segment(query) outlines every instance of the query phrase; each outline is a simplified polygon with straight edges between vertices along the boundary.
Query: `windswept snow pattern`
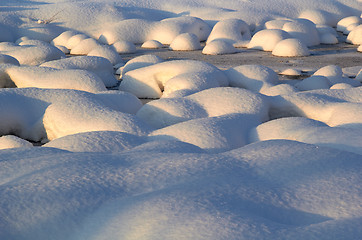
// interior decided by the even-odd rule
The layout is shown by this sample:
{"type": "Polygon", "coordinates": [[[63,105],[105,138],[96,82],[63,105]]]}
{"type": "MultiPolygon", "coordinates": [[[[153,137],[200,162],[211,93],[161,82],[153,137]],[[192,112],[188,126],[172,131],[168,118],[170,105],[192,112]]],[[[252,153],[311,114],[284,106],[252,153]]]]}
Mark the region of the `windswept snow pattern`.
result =
{"type": "Polygon", "coordinates": [[[356,55],[354,65],[341,68],[339,62],[312,69],[298,67],[298,63],[305,61],[322,50],[345,45],[339,51],[361,52],[362,26],[360,1],[350,0],[256,0],[252,1],[102,0],[31,1],[18,0],[0,2],[0,240],[29,240],[50,239],[54,240],[179,239],[215,240],[272,239],[337,239],[356,240],[362,237],[362,56],[356,55]],[[226,67],[213,64],[209,59],[229,61],[230,54],[239,55],[250,52],[275,59],[283,67],[265,66],[256,61],[243,64],[236,61],[226,67]],[[203,60],[183,58],[184,54],[199,54],[203,60]]]}

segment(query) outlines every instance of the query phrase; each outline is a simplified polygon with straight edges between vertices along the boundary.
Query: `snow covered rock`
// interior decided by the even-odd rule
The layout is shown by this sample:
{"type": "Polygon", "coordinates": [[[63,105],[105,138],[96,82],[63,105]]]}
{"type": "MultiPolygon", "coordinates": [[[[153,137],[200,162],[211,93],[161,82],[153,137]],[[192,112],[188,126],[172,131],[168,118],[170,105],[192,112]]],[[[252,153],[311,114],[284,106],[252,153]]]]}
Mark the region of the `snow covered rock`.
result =
{"type": "Polygon", "coordinates": [[[338,21],[336,16],[326,11],[320,10],[309,9],[304,11],[299,15],[299,17],[297,18],[307,19],[311,21],[316,24],[329,25],[327,26],[335,27],[338,21]]]}
{"type": "Polygon", "coordinates": [[[1,136],[0,139],[0,147],[1,151],[2,149],[19,148],[26,148],[33,147],[33,144],[25,140],[13,135],[8,135],[4,136],[1,136]]]}
{"type": "Polygon", "coordinates": [[[295,85],[296,88],[302,91],[305,91],[319,89],[329,89],[331,86],[331,84],[328,78],[324,76],[315,75],[304,79],[296,84],[295,85]]]}
{"type": "Polygon", "coordinates": [[[251,35],[249,27],[247,23],[240,19],[226,19],[220,21],[216,23],[207,39],[206,44],[207,44],[215,40],[221,40],[229,42],[233,44],[240,42],[246,41],[251,39],[251,35]]]}
{"type": "Polygon", "coordinates": [[[258,92],[262,89],[268,87],[273,86],[277,83],[278,79],[278,75],[271,69],[267,67],[260,65],[242,65],[226,70],[225,72],[229,79],[230,86],[236,87],[240,87],[248,89],[253,91],[258,92]]]}
{"type": "Polygon", "coordinates": [[[256,94],[244,89],[225,87],[207,89],[183,98],[164,98],[147,103],[138,111],[136,115],[153,127],[158,128],[164,127],[188,120],[200,118],[221,116],[235,113],[253,116],[260,121],[264,121],[268,119],[268,113],[269,105],[262,95],[256,94]]]}
{"type": "Polygon", "coordinates": [[[55,139],[42,146],[45,147],[50,147],[75,152],[114,152],[121,152],[142,144],[145,142],[144,138],[134,135],[122,132],[110,131],[94,131],[90,132],[86,132],[69,135],[55,139]]]}
{"type": "Polygon", "coordinates": [[[73,56],[75,57],[66,58],[58,60],[50,61],[42,64],[39,66],[60,69],[79,69],[86,70],[92,72],[96,74],[101,78],[103,82],[106,87],[110,87],[115,86],[118,82],[114,75],[113,65],[109,61],[109,60],[102,57],[92,56],[73,56]]]}
{"type": "Polygon", "coordinates": [[[195,34],[191,33],[184,33],[179,35],[174,39],[172,41],[170,44],[169,48],[174,51],[190,51],[202,49],[198,38],[195,34]]]}
{"type": "Polygon", "coordinates": [[[163,44],[160,42],[156,40],[147,40],[149,41],[145,41],[141,46],[142,48],[151,49],[158,49],[163,47],[163,44]]]}
{"type": "Polygon", "coordinates": [[[360,24],[360,25],[356,27],[349,33],[347,37],[346,42],[349,43],[356,45],[361,45],[362,43],[362,24],[360,24]]]}
{"type": "Polygon", "coordinates": [[[126,72],[140,68],[145,67],[159,63],[163,62],[164,60],[161,58],[155,55],[143,55],[133,58],[126,63],[122,69],[121,74],[122,77],[126,72]]]}
{"type": "Polygon", "coordinates": [[[337,31],[342,32],[344,33],[347,29],[349,25],[356,24],[360,24],[361,22],[361,18],[358,16],[349,16],[340,20],[337,24],[337,31]]]}
{"type": "Polygon", "coordinates": [[[112,47],[108,46],[100,46],[92,50],[88,53],[88,56],[96,56],[105,58],[109,60],[113,65],[117,65],[118,64],[123,63],[123,61],[121,57],[112,47]]]}
{"type": "Polygon", "coordinates": [[[14,45],[6,47],[3,44],[0,53],[5,54],[13,57],[18,60],[20,64],[29,65],[39,65],[45,62],[58,59],[65,58],[65,54],[57,48],[49,44],[45,45],[28,45],[24,46],[14,45]]]}
{"type": "Polygon", "coordinates": [[[91,38],[87,38],[80,41],[80,42],[70,49],[70,54],[75,55],[86,55],[94,49],[99,47],[102,45],[95,40],[96,39],[91,38]]]}
{"type": "Polygon", "coordinates": [[[302,41],[307,47],[312,46],[319,45],[320,43],[319,35],[315,24],[312,22],[308,20],[304,19],[296,19],[296,20],[284,24],[282,30],[283,30],[289,33],[289,35],[302,41]]]}
{"type": "Polygon", "coordinates": [[[217,39],[205,44],[207,45],[203,48],[202,53],[206,55],[217,55],[230,54],[238,52],[238,50],[234,47],[230,41],[226,41],[221,39],[217,39]]]}
{"type": "Polygon", "coordinates": [[[249,49],[256,49],[266,51],[272,51],[276,45],[278,43],[283,40],[291,37],[287,32],[282,30],[276,29],[264,29],[254,34],[248,46],[249,49]]]}
{"type": "Polygon", "coordinates": [[[125,91],[132,93],[140,98],[160,98],[162,95],[162,91],[167,81],[181,74],[188,73],[188,74],[193,73],[205,74],[206,78],[216,78],[220,86],[224,86],[228,85],[228,79],[221,70],[212,65],[205,62],[190,60],[175,60],[156,64],[126,72],[120,85],[119,89],[125,91]]]}
{"type": "Polygon", "coordinates": [[[132,42],[126,41],[119,41],[114,43],[113,42],[112,47],[115,49],[117,53],[122,54],[135,53],[137,51],[136,47],[132,42]]]}
{"type": "Polygon", "coordinates": [[[276,44],[272,52],[273,55],[283,57],[294,57],[309,56],[310,54],[309,50],[305,44],[298,39],[290,38],[291,39],[287,39],[283,40],[276,44]]]}
{"type": "Polygon", "coordinates": [[[314,144],[318,146],[324,146],[352,152],[360,154],[362,153],[362,139],[361,135],[362,129],[354,129],[346,128],[330,127],[324,123],[309,119],[300,117],[294,117],[292,118],[281,118],[264,123],[255,128],[251,133],[251,141],[262,141],[274,139],[287,139],[307,143],[314,144]]]}
{"type": "Polygon", "coordinates": [[[14,83],[18,88],[36,87],[39,88],[48,88],[73,89],[86,91],[91,92],[98,92],[106,90],[105,86],[102,80],[94,73],[85,70],[73,69],[54,69],[56,68],[29,66],[27,67],[23,66],[18,67],[11,67],[6,70],[9,77],[14,83]]]}

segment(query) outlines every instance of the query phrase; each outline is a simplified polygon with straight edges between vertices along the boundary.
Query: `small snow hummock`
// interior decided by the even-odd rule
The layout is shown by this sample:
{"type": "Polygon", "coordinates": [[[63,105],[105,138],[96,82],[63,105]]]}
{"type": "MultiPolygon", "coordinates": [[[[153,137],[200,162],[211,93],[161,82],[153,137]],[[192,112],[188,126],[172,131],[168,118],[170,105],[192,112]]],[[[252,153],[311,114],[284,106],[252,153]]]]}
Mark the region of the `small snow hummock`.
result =
{"type": "Polygon", "coordinates": [[[337,24],[337,28],[336,26],[337,31],[342,32],[346,34],[350,33],[349,32],[348,30],[347,32],[348,26],[357,24],[358,25],[362,22],[360,17],[358,16],[349,16],[344,18],[342,18],[337,24]]]}
{"type": "Polygon", "coordinates": [[[247,23],[240,19],[226,19],[220,21],[216,23],[207,39],[206,44],[207,44],[215,40],[223,40],[231,43],[232,44],[237,44],[241,42],[247,41],[251,39],[251,35],[249,27],[247,23]]]}
{"type": "Polygon", "coordinates": [[[302,41],[305,45],[309,47],[311,46],[315,46],[320,44],[319,34],[317,30],[316,25],[312,22],[306,19],[295,19],[294,21],[288,22],[284,24],[282,30],[286,31],[287,32],[294,38],[296,38],[302,41]]]}
{"type": "Polygon", "coordinates": [[[119,41],[114,43],[111,45],[113,46],[117,53],[122,54],[135,53],[137,51],[136,47],[132,42],[126,41],[119,41]]]}
{"type": "Polygon", "coordinates": [[[165,46],[162,43],[156,40],[147,40],[149,41],[145,41],[141,46],[141,48],[150,49],[157,49],[162,48],[165,46]]]}
{"type": "Polygon", "coordinates": [[[0,151],[1,149],[18,148],[26,148],[33,147],[33,144],[25,140],[13,135],[6,135],[0,137],[0,151]]]}
{"type": "Polygon", "coordinates": [[[310,54],[309,50],[307,47],[303,42],[298,39],[292,38],[288,39],[286,39],[281,41],[277,43],[272,52],[273,55],[283,57],[294,57],[309,56],[310,54]]]}
{"type": "Polygon", "coordinates": [[[347,37],[346,42],[349,43],[356,45],[361,45],[362,43],[362,24],[361,24],[356,27],[349,33],[347,37]]]}
{"type": "Polygon", "coordinates": [[[231,41],[226,41],[221,39],[217,39],[205,44],[207,45],[203,48],[202,53],[206,55],[219,55],[236,53],[239,51],[233,46],[233,44],[229,42],[231,41]]]}
{"type": "Polygon", "coordinates": [[[273,51],[274,47],[281,41],[285,39],[291,38],[291,36],[285,31],[277,29],[265,29],[260,31],[253,35],[249,44],[248,43],[248,48],[251,49],[256,49],[266,51],[273,51]]]}
{"type": "Polygon", "coordinates": [[[198,38],[195,34],[191,33],[185,33],[178,35],[171,43],[169,47],[171,50],[178,51],[189,51],[198,50],[202,48],[198,38]]]}

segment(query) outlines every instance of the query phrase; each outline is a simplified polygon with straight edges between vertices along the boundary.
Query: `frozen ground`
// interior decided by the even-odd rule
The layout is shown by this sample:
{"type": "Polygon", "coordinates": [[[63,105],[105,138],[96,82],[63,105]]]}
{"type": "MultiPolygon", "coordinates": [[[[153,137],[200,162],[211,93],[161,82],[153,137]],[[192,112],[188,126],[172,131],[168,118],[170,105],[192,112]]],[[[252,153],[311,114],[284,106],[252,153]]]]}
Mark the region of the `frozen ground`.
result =
{"type": "Polygon", "coordinates": [[[0,239],[5,240],[156,239],[337,239],[356,240],[362,238],[362,55],[361,0],[245,0],[241,1],[113,0],[86,1],[82,0],[12,0],[0,0],[0,239]]]}

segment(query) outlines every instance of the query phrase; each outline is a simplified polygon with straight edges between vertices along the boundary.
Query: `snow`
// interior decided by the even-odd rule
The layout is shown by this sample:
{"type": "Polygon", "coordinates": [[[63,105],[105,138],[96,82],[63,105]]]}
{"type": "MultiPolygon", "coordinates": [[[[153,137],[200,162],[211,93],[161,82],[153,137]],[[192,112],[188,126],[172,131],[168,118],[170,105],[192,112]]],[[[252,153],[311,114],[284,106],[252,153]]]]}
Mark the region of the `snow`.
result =
{"type": "Polygon", "coordinates": [[[298,57],[311,55],[306,45],[298,39],[290,38],[291,39],[286,39],[281,41],[277,43],[272,52],[272,54],[276,56],[291,57],[298,57]]]}
{"type": "Polygon", "coordinates": [[[60,69],[81,69],[86,70],[92,72],[96,74],[101,78],[103,82],[106,87],[111,87],[116,85],[118,81],[114,76],[113,66],[108,59],[102,57],[92,56],[74,56],[74,57],[57,60],[49,61],[40,65],[40,66],[53,68],[60,69]]]}
{"type": "Polygon", "coordinates": [[[246,41],[251,39],[251,35],[249,27],[247,23],[240,19],[225,19],[215,24],[208,38],[207,39],[206,44],[210,43],[211,41],[218,40],[222,40],[227,41],[233,44],[240,42],[246,41]]]}
{"type": "Polygon", "coordinates": [[[254,34],[248,46],[248,48],[253,49],[257,49],[265,51],[272,51],[277,44],[278,43],[283,40],[291,37],[287,32],[282,30],[276,29],[264,29],[254,34]]]}
{"type": "Polygon", "coordinates": [[[72,89],[81,90],[91,92],[98,92],[106,90],[105,86],[102,80],[94,73],[85,70],[71,69],[58,69],[47,67],[27,66],[16,66],[12,67],[8,67],[6,71],[9,77],[14,83],[18,88],[22,88],[35,87],[39,88],[72,89]]]}
{"type": "Polygon", "coordinates": [[[2,1],[0,10],[0,239],[52,239],[56,240],[111,239],[359,239],[362,234],[361,182],[362,158],[362,90],[361,42],[361,3],[354,0],[255,0],[251,1],[161,0],[99,0],[31,1],[2,1]]]}
{"type": "Polygon", "coordinates": [[[361,24],[357,26],[348,34],[346,41],[347,42],[356,45],[361,45],[362,43],[362,24],[361,24]]]}
{"type": "Polygon", "coordinates": [[[271,69],[265,66],[259,65],[242,65],[226,70],[225,72],[228,77],[230,82],[230,86],[236,87],[240,87],[259,92],[261,89],[272,86],[277,83],[278,79],[278,75],[271,69]]]}
{"type": "Polygon", "coordinates": [[[169,49],[175,51],[190,51],[197,50],[201,49],[201,45],[198,38],[195,34],[191,33],[183,33],[174,38],[170,44],[169,49]]]}
{"type": "Polygon", "coordinates": [[[0,149],[21,148],[26,148],[33,147],[33,144],[23,139],[13,135],[8,135],[0,137],[0,149]]]}
{"type": "Polygon", "coordinates": [[[162,95],[162,91],[166,83],[171,79],[185,73],[197,73],[204,74],[206,78],[214,78],[223,86],[227,85],[228,80],[222,71],[218,69],[214,66],[205,62],[190,60],[176,60],[160,63],[126,72],[121,83],[119,88],[120,90],[129,92],[140,98],[160,98],[162,95]]]}
{"type": "Polygon", "coordinates": [[[361,22],[361,20],[359,16],[349,16],[344,18],[340,20],[339,20],[336,27],[337,31],[342,32],[344,33],[347,29],[349,25],[354,24],[360,24],[361,22]]]}
{"type": "Polygon", "coordinates": [[[156,40],[147,40],[149,41],[145,41],[141,46],[142,48],[151,49],[156,49],[164,47],[162,46],[164,45],[160,42],[156,40]]]}
{"type": "Polygon", "coordinates": [[[238,50],[228,41],[223,40],[219,39],[217,39],[210,42],[203,48],[202,53],[206,55],[218,55],[229,54],[238,52],[238,50]]]}

